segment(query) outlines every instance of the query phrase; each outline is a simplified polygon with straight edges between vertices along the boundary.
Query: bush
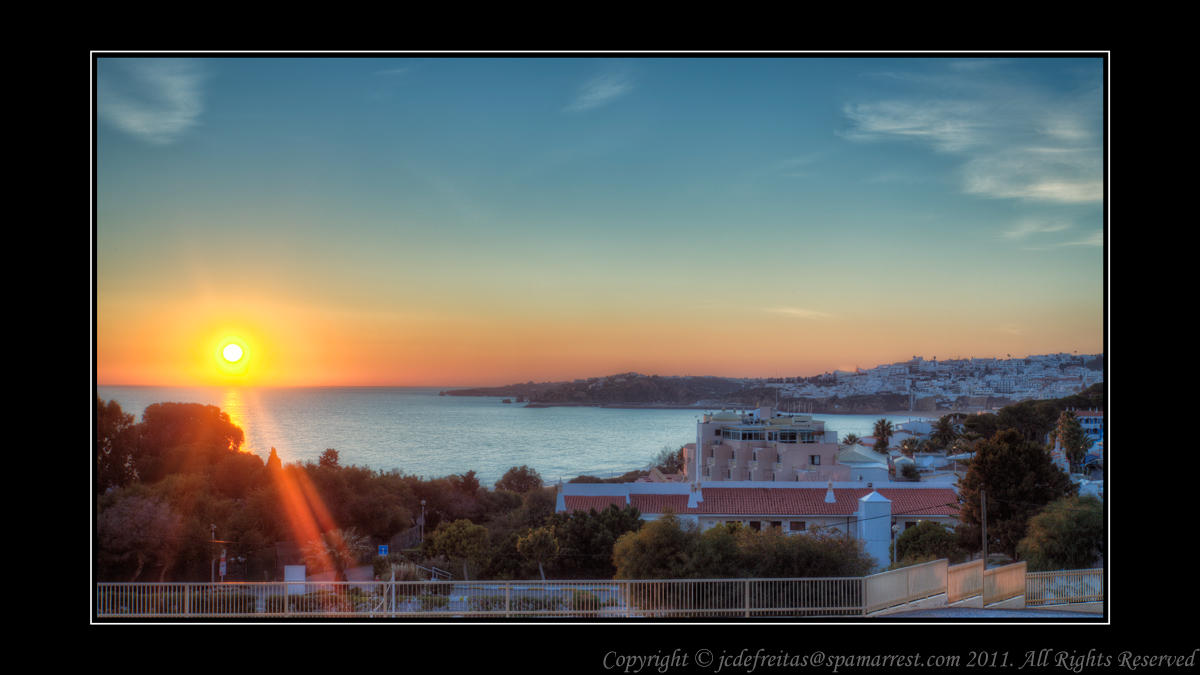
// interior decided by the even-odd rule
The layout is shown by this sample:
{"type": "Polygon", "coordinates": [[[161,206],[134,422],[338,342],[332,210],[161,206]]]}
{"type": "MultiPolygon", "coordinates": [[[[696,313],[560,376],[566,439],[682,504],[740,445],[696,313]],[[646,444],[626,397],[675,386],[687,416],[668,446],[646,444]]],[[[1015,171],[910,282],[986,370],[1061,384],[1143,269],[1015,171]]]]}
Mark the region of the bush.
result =
{"type": "Polygon", "coordinates": [[[897,561],[897,567],[901,567],[942,558],[946,558],[952,563],[957,563],[966,559],[966,553],[959,545],[958,536],[948,528],[934,521],[923,520],[903,531],[895,540],[893,555],[897,561]]]}
{"type": "Polygon", "coordinates": [[[1104,553],[1105,536],[1103,504],[1093,496],[1063,498],[1050,504],[1030,520],[1026,536],[1018,544],[1018,556],[1027,561],[1029,571],[1044,571],[1082,569],[1092,567],[1104,553]]]}
{"type": "Polygon", "coordinates": [[[423,611],[427,611],[442,610],[447,608],[449,603],[449,598],[445,595],[420,595],[418,599],[420,606],[423,611]]]}
{"type": "Polygon", "coordinates": [[[472,596],[469,600],[470,608],[474,611],[500,611],[504,609],[505,605],[505,600],[503,596],[489,595],[484,596],[472,596]]]}

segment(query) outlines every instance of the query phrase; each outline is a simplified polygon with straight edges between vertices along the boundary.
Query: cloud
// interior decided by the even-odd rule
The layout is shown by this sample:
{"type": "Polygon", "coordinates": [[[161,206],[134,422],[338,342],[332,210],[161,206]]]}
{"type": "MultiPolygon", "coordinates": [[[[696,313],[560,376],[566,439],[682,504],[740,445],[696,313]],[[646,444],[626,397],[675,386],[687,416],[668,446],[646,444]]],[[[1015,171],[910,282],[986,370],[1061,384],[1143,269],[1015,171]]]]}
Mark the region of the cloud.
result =
{"type": "Polygon", "coordinates": [[[1030,219],[1026,219],[1018,223],[1011,229],[1004,232],[1003,234],[1006,238],[1019,239],[1024,239],[1032,235],[1057,232],[1068,229],[1072,226],[1071,223],[1061,222],[1049,222],[1030,219]]]}
{"type": "Polygon", "coordinates": [[[776,308],[763,308],[769,312],[806,319],[817,319],[832,318],[832,315],[824,312],[801,308],[780,307],[776,308]]]}
{"type": "Polygon", "coordinates": [[[112,59],[101,62],[102,70],[97,80],[97,113],[100,119],[135,137],[156,145],[165,145],[173,142],[189,129],[197,125],[203,109],[202,84],[206,76],[196,62],[178,59],[112,59]]]}
{"type": "Polygon", "coordinates": [[[1094,246],[1099,247],[1104,245],[1103,231],[1096,231],[1084,238],[1078,240],[1059,243],[1057,246],[1064,247],[1072,247],[1079,246],[1090,247],[1094,246]]]}
{"type": "Polygon", "coordinates": [[[982,132],[979,111],[969,103],[949,101],[931,101],[921,102],[887,101],[877,103],[847,104],[842,111],[855,126],[843,136],[858,141],[884,140],[890,137],[905,138],[929,143],[939,150],[949,152],[959,152],[981,143],[982,132]]]}
{"type": "Polygon", "coordinates": [[[939,75],[920,74],[906,79],[889,72],[883,75],[918,91],[886,100],[845,103],[842,111],[850,127],[840,135],[854,142],[908,141],[930,147],[934,151],[960,157],[959,180],[963,193],[989,198],[1060,204],[1083,204],[1103,201],[1103,161],[1101,141],[1101,90],[1089,88],[1048,91],[1016,80],[999,72],[992,78],[990,71],[1006,71],[1009,64],[968,62],[955,64],[939,75]]]}
{"type": "Polygon", "coordinates": [[[808,177],[812,172],[805,169],[817,162],[822,153],[811,153],[809,154],[790,158],[782,160],[777,163],[776,167],[780,174],[795,177],[808,177]]]}
{"type": "Polygon", "coordinates": [[[581,112],[598,108],[626,95],[633,90],[633,83],[631,78],[626,72],[611,72],[596,76],[581,86],[574,99],[564,109],[569,112],[581,112]]]}
{"type": "Polygon", "coordinates": [[[1060,148],[1051,149],[1034,147],[1011,150],[993,150],[968,160],[961,171],[964,192],[992,198],[1014,198],[1023,200],[1071,204],[1091,203],[1103,201],[1102,163],[1098,152],[1060,148]]]}

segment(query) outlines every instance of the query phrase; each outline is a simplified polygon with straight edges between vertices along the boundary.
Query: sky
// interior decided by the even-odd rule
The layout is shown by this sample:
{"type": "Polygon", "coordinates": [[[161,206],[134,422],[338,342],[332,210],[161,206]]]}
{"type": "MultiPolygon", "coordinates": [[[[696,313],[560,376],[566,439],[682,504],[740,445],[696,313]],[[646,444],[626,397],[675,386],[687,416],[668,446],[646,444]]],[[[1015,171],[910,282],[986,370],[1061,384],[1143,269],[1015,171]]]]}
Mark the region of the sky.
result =
{"type": "Polygon", "coordinates": [[[100,385],[477,386],[583,378],[623,372],[741,377],[806,376],[909,359],[1102,352],[1104,343],[1104,63],[1100,57],[852,57],[711,55],[703,57],[362,55],[234,58],[217,55],[111,57],[95,55],[95,366],[100,385]],[[231,341],[245,352],[236,364],[220,357],[231,341]]]}

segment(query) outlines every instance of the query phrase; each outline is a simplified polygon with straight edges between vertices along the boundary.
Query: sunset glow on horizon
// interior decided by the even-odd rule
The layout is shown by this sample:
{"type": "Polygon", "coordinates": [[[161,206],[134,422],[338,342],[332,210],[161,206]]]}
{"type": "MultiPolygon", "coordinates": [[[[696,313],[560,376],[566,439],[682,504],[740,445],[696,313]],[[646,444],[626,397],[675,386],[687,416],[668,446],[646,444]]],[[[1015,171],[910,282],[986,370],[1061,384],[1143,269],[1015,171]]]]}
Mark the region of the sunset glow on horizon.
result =
{"type": "Polygon", "coordinates": [[[1098,58],[1013,58],[1001,59],[376,58],[208,59],[100,58],[97,69],[96,204],[96,378],[99,385],[218,386],[485,386],[585,378],[632,371],[648,374],[791,378],[907,360],[1104,351],[1103,61],[1098,58]]]}

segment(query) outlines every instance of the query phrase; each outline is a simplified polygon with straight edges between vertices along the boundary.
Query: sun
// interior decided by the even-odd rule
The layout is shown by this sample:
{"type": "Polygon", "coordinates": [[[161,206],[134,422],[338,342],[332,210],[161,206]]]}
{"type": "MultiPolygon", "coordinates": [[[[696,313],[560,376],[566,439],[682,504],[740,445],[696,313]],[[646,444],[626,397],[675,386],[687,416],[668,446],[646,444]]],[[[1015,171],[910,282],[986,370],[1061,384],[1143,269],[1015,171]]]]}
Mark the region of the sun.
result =
{"type": "Polygon", "coordinates": [[[242,359],[244,355],[244,350],[240,345],[231,342],[222,348],[222,356],[226,362],[233,364],[236,363],[242,359]]]}
{"type": "Polygon", "coordinates": [[[253,353],[246,339],[240,334],[226,333],[223,337],[213,342],[211,346],[216,372],[221,378],[228,382],[233,381],[244,382],[249,373],[250,361],[253,353]]]}

